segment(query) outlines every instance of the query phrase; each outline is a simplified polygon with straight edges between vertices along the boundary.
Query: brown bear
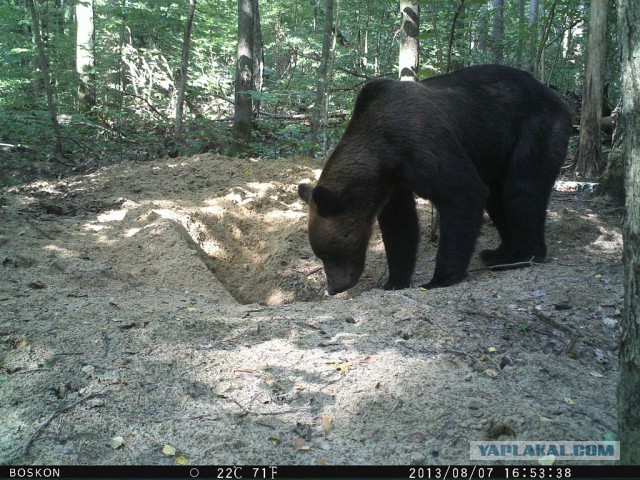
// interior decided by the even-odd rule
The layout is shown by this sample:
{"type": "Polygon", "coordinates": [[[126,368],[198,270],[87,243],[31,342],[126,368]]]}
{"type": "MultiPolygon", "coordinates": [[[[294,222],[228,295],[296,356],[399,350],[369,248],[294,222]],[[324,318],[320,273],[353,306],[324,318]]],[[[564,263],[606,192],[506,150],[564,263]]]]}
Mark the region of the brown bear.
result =
{"type": "Polygon", "coordinates": [[[565,157],[571,129],[571,112],[560,96],[525,72],[505,66],[481,65],[434,77],[421,82],[404,82],[381,79],[368,82],[358,95],[351,119],[340,141],[328,159],[315,188],[308,184],[298,185],[299,196],[309,204],[308,233],[312,250],[323,262],[330,295],[354,287],[363,272],[367,248],[375,218],[380,226],[389,268],[389,277],[384,289],[400,289],[411,286],[420,235],[414,194],[431,201],[440,213],[440,233],[433,278],[422,287],[431,288],[449,286],[465,278],[486,209],[499,234],[501,242],[497,249],[480,252],[482,258],[489,267],[544,259],[546,254],[545,233],[546,210],[551,190],[565,157]]]}

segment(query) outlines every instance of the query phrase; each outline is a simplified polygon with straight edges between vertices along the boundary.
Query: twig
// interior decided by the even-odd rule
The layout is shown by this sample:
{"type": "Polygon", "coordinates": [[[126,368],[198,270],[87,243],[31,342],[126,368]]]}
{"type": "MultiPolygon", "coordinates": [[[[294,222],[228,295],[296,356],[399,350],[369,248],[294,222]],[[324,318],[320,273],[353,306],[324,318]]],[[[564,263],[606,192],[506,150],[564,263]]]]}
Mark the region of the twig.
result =
{"type": "Polygon", "coordinates": [[[575,344],[577,340],[577,337],[573,330],[551,318],[538,309],[534,308],[531,313],[537,318],[552,327],[565,333],[569,336],[570,341],[565,353],[571,353],[575,344]]]}
{"type": "Polygon", "coordinates": [[[442,353],[454,354],[463,355],[468,357],[474,360],[475,361],[479,360],[478,359],[475,355],[462,351],[450,349],[446,349],[442,351],[444,352],[442,353]]]}
{"type": "Polygon", "coordinates": [[[242,409],[241,417],[248,414],[253,415],[263,416],[274,415],[280,415],[297,412],[301,411],[308,410],[309,407],[292,408],[284,411],[264,412],[254,411],[247,408],[241,404],[236,400],[232,398],[221,395],[218,395],[221,397],[231,401],[232,402],[242,409]]]}
{"type": "Polygon", "coordinates": [[[560,323],[546,315],[543,312],[536,308],[534,308],[531,313],[537,318],[542,321],[548,324],[554,328],[562,331],[572,337],[575,336],[574,332],[568,327],[560,323]]]}
{"type": "Polygon", "coordinates": [[[51,240],[55,240],[55,238],[50,235],[41,228],[34,224],[30,219],[26,219],[26,221],[31,227],[44,236],[48,239],[51,240]]]}
{"type": "Polygon", "coordinates": [[[51,368],[34,368],[34,369],[19,371],[13,373],[14,375],[23,374],[27,374],[36,372],[45,371],[51,370],[51,368]]]}
{"type": "Polygon", "coordinates": [[[312,270],[306,274],[307,277],[312,275],[322,270],[323,269],[323,265],[312,270]]]}
{"type": "Polygon", "coordinates": [[[71,409],[76,406],[79,405],[96,396],[96,393],[92,393],[87,396],[70,404],[66,405],[65,404],[66,397],[58,406],[56,409],[49,417],[29,438],[25,444],[23,448],[23,455],[26,455],[31,446],[34,441],[38,436],[57,416],[66,411],[71,409]]]}
{"type": "Polygon", "coordinates": [[[488,267],[484,267],[470,270],[466,273],[471,273],[488,270],[495,271],[505,269],[513,269],[517,268],[538,265],[542,265],[532,260],[536,257],[531,257],[530,261],[514,262],[516,263],[493,265],[488,267]]]}

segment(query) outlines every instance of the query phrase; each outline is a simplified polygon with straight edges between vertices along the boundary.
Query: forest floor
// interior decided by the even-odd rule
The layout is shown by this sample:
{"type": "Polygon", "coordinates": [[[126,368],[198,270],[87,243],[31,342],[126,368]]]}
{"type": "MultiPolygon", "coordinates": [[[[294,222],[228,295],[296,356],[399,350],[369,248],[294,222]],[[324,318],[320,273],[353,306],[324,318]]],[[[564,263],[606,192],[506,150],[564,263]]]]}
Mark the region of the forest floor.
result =
{"type": "MultiPolygon", "coordinates": [[[[355,289],[332,298],[324,295],[324,274],[306,238],[306,206],[297,198],[296,184],[316,178],[321,163],[304,159],[273,161],[241,160],[208,154],[185,158],[113,165],[85,175],[18,185],[0,193],[0,464],[469,464],[470,440],[602,440],[615,435],[618,331],[622,304],[622,211],[596,197],[561,185],[553,194],[548,221],[549,263],[518,270],[495,272],[484,270],[475,255],[469,278],[457,286],[429,291],[416,288],[390,292],[380,291],[387,270],[380,234],[374,233],[363,278],[355,289]]],[[[430,279],[436,250],[424,234],[415,280],[417,285],[430,279]]],[[[486,221],[477,249],[496,246],[496,230],[486,221]]],[[[428,233],[430,207],[418,202],[423,230],[428,233]]]]}

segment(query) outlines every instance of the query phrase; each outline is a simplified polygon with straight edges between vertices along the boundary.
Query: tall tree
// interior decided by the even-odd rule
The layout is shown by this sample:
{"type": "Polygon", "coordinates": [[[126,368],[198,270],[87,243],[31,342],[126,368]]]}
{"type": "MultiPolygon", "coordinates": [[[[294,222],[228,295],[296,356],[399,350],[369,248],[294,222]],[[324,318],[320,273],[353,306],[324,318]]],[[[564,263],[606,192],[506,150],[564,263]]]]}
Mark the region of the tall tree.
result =
{"type": "Polygon", "coordinates": [[[539,1],[540,0],[530,0],[529,7],[529,37],[530,57],[529,70],[533,75],[537,77],[538,73],[536,70],[537,47],[538,29],[539,1]]]}
{"type": "Polygon", "coordinates": [[[574,161],[575,172],[587,178],[595,176],[599,171],[602,160],[602,143],[600,133],[600,120],[602,116],[603,86],[604,71],[606,55],[607,0],[591,0],[586,66],[583,90],[579,140],[574,161]]]}
{"type": "Polygon", "coordinates": [[[40,22],[38,13],[33,0],[26,0],[28,8],[31,14],[33,33],[38,52],[40,67],[44,81],[44,87],[47,99],[48,108],[56,142],[55,149],[55,156],[60,162],[63,158],[62,149],[62,137],[59,123],[57,119],[56,104],[55,104],[53,88],[50,76],[48,62],[40,29],[40,22]]]}
{"type": "MultiPolygon", "coordinates": [[[[326,8],[321,58],[316,85],[316,96],[311,115],[311,143],[315,144],[321,129],[321,120],[324,115],[325,98],[327,77],[328,68],[333,36],[334,0],[326,0],[326,8]]],[[[315,148],[314,146],[308,154],[314,154],[315,148]]]]}
{"type": "Polygon", "coordinates": [[[190,47],[192,28],[196,7],[196,0],[190,0],[189,10],[188,12],[182,48],[182,58],[178,91],[175,118],[175,124],[174,131],[176,139],[180,139],[182,135],[182,123],[184,99],[187,82],[188,67],[189,63],[190,47]]]}
{"type": "Polygon", "coordinates": [[[460,17],[463,13],[465,8],[465,0],[459,0],[458,8],[457,7],[450,25],[450,30],[448,46],[447,55],[446,67],[445,72],[449,72],[453,69],[454,65],[452,63],[452,54],[454,41],[456,37],[456,29],[458,21],[460,17]]]}
{"type": "Polygon", "coordinates": [[[540,33],[540,38],[536,56],[534,69],[537,73],[539,80],[544,83],[546,82],[545,78],[544,61],[544,56],[547,42],[552,26],[558,0],[553,0],[542,30],[540,33]]]}
{"type": "Polygon", "coordinates": [[[253,62],[255,27],[255,17],[254,0],[238,0],[238,39],[236,65],[234,131],[239,139],[245,142],[251,140],[252,120],[252,98],[250,92],[253,85],[253,62]]]}
{"type": "Polygon", "coordinates": [[[94,4],[93,0],[81,0],[76,5],[76,21],[77,25],[76,46],[76,69],[79,81],[77,97],[78,97],[78,107],[81,112],[89,112],[96,102],[95,91],[95,75],[93,71],[95,60],[94,44],[95,40],[94,15],[94,4]]]}
{"type": "MultiPolygon", "coordinates": [[[[263,91],[264,71],[264,55],[262,31],[259,4],[258,0],[253,0],[254,2],[255,21],[254,26],[254,40],[253,63],[252,90],[259,93],[263,91]]],[[[252,117],[254,121],[256,121],[260,111],[260,99],[254,99],[252,117]]]]}
{"type": "Polygon", "coordinates": [[[492,34],[493,40],[493,62],[499,64],[503,62],[504,36],[504,0],[493,0],[493,30],[492,34]]]}
{"type": "Polygon", "coordinates": [[[518,38],[517,51],[516,64],[519,68],[523,68],[524,48],[525,43],[524,40],[524,35],[526,22],[525,17],[525,0],[519,0],[518,7],[518,38]]]}
{"type": "Polygon", "coordinates": [[[402,17],[400,32],[399,65],[399,79],[405,81],[418,81],[419,52],[419,40],[418,42],[420,8],[417,0],[400,0],[400,9],[402,17]]]}
{"type": "Polygon", "coordinates": [[[640,255],[640,57],[640,33],[637,28],[640,23],[640,3],[636,0],[618,0],[618,34],[621,46],[622,98],[619,121],[624,127],[623,150],[626,166],[626,218],[623,231],[624,247],[623,259],[625,276],[624,281],[625,291],[624,310],[621,324],[620,377],[618,388],[618,416],[619,436],[621,443],[621,463],[639,465],[640,461],[640,255]]]}

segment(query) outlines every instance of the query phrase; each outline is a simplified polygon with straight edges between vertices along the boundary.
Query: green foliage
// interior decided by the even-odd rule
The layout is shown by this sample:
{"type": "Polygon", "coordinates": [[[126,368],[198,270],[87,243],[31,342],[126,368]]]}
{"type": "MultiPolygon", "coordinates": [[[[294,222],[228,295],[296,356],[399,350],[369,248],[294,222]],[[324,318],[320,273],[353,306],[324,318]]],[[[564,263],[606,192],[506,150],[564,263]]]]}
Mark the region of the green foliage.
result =
{"type": "MultiPolygon", "coordinates": [[[[227,153],[236,145],[229,124],[233,117],[234,77],[237,36],[237,0],[199,0],[192,35],[183,137],[178,143],[173,137],[173,122],[188,0],[94,0],[96,30],[94,75],[97,105],[86,117],[76,115],[78,79],[75,70],[75,3],[44,0],[37,2],[63,130],[65,152],[70,168],[91,168],[123,158],[146,159],[162,156],[212,151],[227,153]]],[[[325,2],[271,1],[259,0],[264,49],[264,82],[262,91],[250,93],[261,105],[252,142],[242,148],[242,154],[268,158],[304,154],[325,140],[330,149],[340,138],[357,92],[365,79],[382,76],[397,78],[399,7],[397,0],[378,1],[342,0],[334,26],[338,34],[329,86],[327,131],[318,138],[310,138],[308,121],[315,98],[316,82],[322,43],[325,2]]],[[[3,164],[27,167],[49,159],[53,144],[28,11],[20,0],[6,0],[0,3],[0,59],[4,67],[0,72],[0,143],[28,146],[1,151],[3,164]]],[[[580,0],[558,1],[545,43],[541,44],[542,34],[554,0],[541,0],[538,24],[529,27],[528,17],[520,18],[517,2],[504,2],[504,63],[528,69],[536,63],[539,51],[538,77],[562,90],[575,90],[581,87],[587,9],[580,0]]],[[[493,11],[491,0],[467,0],[457,21],[452,46],[452,63],[457,66],[491,62],[495,39],[491,38],[493,11]]],[[[421,0],[420,77],[424,78],[445,72],[451,24],[460,0],[421,0]]],[[[608,72],[610,103],[615,104],[618,91],[614,17],[610,14],[610,42],[608,72]]]]}

